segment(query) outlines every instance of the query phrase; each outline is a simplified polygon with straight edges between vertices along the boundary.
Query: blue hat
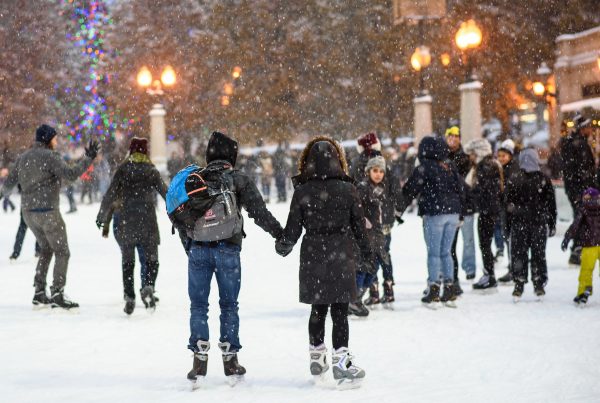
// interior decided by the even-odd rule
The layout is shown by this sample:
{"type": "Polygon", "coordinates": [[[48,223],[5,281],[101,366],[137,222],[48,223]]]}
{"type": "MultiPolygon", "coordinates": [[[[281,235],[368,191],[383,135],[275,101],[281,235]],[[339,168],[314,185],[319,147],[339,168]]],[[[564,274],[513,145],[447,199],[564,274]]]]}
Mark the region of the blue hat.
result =
{"type": "Polygon", "coordinates": [[[48,125],[44,124],[43,124],[37,128],[36,133],[36,141],[44,144],[48,145],[51,141],[57,134],[56,130],[52,127],[48,125]]]}

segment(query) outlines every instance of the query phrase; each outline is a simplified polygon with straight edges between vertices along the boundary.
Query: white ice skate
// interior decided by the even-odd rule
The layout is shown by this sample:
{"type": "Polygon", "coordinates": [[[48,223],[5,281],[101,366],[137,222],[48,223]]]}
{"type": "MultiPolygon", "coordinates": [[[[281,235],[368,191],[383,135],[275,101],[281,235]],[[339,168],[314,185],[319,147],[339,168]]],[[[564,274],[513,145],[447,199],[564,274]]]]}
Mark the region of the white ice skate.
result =
{"type": "Polygon", "coordinates": [[[360,387],[361,383],[365,376],[365,371],[361,368],[354,365],[352,361],[354,357],[350,353],[347,347],[341,347],[332,354],[332,367],[334,378],[339,390],[354,389],[360,387]]]}
{"type": "Polygon", "coordinates": [[[309,345],[310,363],[310,371],[313,376],[315,384],[320,385],[325,383],[325,375],[329,368],[329,366],[327,363],[326,356],[327,350],[325,345],[323,344],[317,346],[309,345]]]}

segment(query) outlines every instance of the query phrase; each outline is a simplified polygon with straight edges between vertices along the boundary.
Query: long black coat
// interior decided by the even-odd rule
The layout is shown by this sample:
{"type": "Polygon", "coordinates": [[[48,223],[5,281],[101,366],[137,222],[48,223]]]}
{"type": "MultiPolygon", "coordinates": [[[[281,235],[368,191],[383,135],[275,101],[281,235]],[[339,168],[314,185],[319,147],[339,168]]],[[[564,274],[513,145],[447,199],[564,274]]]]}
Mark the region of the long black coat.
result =
{"type": "Polygon", "coordinates": [[[117,200],[122,203],[117,231],[119,235],[118,244],[160,244],[160,239],[157,221],[155,201],[157,192],[164,200],[167,188],[155,166],[149,162],[135,162],[130,158],[118,167],[114,175],[108,190],[103,199],[98,217],[99,222],[106,223],[110,221],[109,215],[112,214],[113,205],[117,200]]]}
{"type": "Polygon", "coordinates": [[[555,192],[551,180],[546,175],[539,171],[533,172],[527,172],[520,170],[517,174],[513,175],[507,183],[507,187],[505,190],[507,211],[511,220],[511,227],[514,227],[517,231],[526,227],[534,225],[547,225],[550,229],[555,228],[557,217],[557,209],[555,197],[555,192]]]}
{"type": "Polygon", "coordinates": [[[562,168],[565,190],[570,200],[580,200],[584,190],[590,187],[594,186],[595,163],[592,151],[585,137],[578,132],[574,132],[561,140],[560,147],[560,153],[563,165],[562,168]]]}
{"type": "Polygon", "coordinates": [[[486,156],[476,165],[476,181],[472,191],[479,213],[486,215],[497,216],[500,212],[502,203],[503,175],[502,167],[490,156],[486,156]]]}
{"type": "Polygon", "coordinates": [[[355,252],[355,248],[357,243],[365,259],[369,259],[371,253],[365,228],[365,220],[357,191],[350,178],[345,174],[342,150],[334,143],[325,138],[317,138],[308,144],[300,162],[300,174],[294,180],[296,186],[283,236],[277,243],[293,246],[298,240],[304,227],[306,231],[301,245],[299,278],[300,302],[311,304],[347,303],[356,300],[356,283],[355,274],[359,264],[355,252]]]}

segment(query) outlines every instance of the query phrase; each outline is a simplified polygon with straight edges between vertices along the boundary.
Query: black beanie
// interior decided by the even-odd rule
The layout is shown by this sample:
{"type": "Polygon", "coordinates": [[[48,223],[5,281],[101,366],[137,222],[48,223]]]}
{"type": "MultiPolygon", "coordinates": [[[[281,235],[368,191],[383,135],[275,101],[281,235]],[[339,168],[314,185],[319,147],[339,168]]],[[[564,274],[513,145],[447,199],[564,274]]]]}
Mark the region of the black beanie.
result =
{"type": "Polygon", "coordinates": [[[57,134],[56,130],[52,127],[48,125],[44,124],[43,124],[37,128],[36,133],[36,141],[44,144],[48,145],[51,141],[57,134]]]}
{"type": "Polygon", "coordinates": [[[238,143],[224,134],[217,132],[213,132],[209,140],[206,152],[206,162],[209,163],[216,160],[224,160],[229,162],[235,167],[238,151],[238,143]]]}

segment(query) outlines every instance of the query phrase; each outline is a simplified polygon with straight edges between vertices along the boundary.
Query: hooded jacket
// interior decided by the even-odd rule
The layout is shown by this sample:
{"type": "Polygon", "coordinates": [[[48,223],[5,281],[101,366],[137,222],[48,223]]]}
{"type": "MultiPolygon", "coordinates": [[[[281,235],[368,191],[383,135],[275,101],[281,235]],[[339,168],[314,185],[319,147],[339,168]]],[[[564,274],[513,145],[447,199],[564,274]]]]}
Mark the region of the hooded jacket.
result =
{"type": "Polygon", "coordinates": [[[286,226],[283,233],[282,239],[278,241],[278,247],[283,246],[290,249],[295,245],[304,229],[306,232],[301,245],[299,278],[300,286],[300,301],[309,304],[328,304],[354,301],[356,297],[356,285],[355,274],[360,263],[355,251],[357,243],[364,258],[369,260],[371,251],[366,233],[364,215],[357,191],[352,180],[347,174],[347,166],[343,151],[335,141],[326,137],[317,137],[307,144],[299,160],[299,174],[293,178],[295,189],[286,226]]]}
{"type": "Polygon", "coordinates": [[[419,216],[429,215],[433,216],[447,214],[464,214],[465,198],[464,182],[454,164],[448,160],[448,147],[442,139],[431,137],[424,137],[419,145],[418,157],[420,164],[413,172],[402,190],[404,198],[401,212],[418,196],[419,216]]]}
{"type": "Polygon", "coordinates": [[[560,145],[560,154],[562,161],[562,169],[565,189],[570,198],[575,198],[579,200],[585,189],[594,186],[595,163],[592,151],[586,138],[577,131],[562,139],[560,145]]]}
{"type": "Polygon", "coordinates": [[[584,247],[589,247],[600,246],[600,197],[593,197],[588,199],[584,197],[581,205],[572,224],[568,229],[565,235],[565,240],[569,241],[573,239],[579,239],[584,247]]]}

